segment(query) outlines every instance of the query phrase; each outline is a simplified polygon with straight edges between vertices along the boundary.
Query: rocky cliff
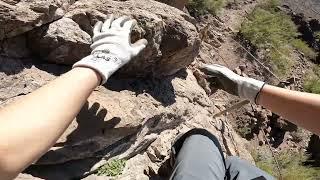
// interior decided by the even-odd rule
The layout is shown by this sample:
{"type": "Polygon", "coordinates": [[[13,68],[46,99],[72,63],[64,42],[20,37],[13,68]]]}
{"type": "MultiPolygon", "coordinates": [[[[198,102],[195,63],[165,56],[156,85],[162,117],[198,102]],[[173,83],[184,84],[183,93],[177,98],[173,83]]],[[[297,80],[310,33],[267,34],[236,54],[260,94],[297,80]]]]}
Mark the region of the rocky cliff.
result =
{"type": "MultiPolygon", "coordinates": [[[[198,83],[199,78],[193,67],[207,54],[210,49],[219,44],[220,34],[210,29],[211,36],[203,46],[199,35],[209,26],[204,24],[199,25],[197,21],[183,11],[160,2],[149,0],[129,0],[123,1],[101,0],[86,1],[56,0],[47,1],[37,0],[6,0],[0,2],[0,80],[0,107],[3,107],[49,82],[70,69],[70,65],[90,53],[89,46],[91,42],[92,27],[96,21],[104,19],[106,15],[112,13],[118,16],[125,14],[137,19],[139,25],[134,30],[132,40],[146,38],[149,42],[148,47],[138,57],[112,77],[106,85],[98,87],[89,98],[86,104],[64,134],[50,150],[33,165],[28,168],[25,172],[37,177],[47,179],[68,179],[81,176],[102,164],[108,159],[117,157],[128,160],[123,175],[118,179],[144,179],[161,174],[168,158],[171,143],[178,134],[195,127],[206,128],[218,137],[226,155],[237,155],[253,162],[252,158],[244,146],[242,139],[236,134],[224,116],[213,118],[214,114],[219,112],[223,108],[209,98],[206,92],[198,83]]],[[[211,29],[223,28],[222,23],[216,18],[210,26],[211,29]]]]}

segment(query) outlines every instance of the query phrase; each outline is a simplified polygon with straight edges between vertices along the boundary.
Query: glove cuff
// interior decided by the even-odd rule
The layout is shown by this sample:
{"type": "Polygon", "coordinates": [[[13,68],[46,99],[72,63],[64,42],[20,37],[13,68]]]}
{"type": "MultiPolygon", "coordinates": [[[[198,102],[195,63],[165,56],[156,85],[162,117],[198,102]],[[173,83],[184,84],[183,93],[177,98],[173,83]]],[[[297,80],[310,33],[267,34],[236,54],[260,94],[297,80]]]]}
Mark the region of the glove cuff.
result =
{"type": "Polygon", "coordinates": [[[238,92],[240,97],[246,99],[250,100],[252,102],[256,103],[256,99],[258,96],[261,90],[265,84],[265,82],[260,81],[250,78],[245,78],[242,83],[239,87],[238,92]]]}
{"type": "Polygon", "coordinates": [[[82,59],[74,64],[72,68],[81,67],[85,67],[90,68],[98,72],[101,76],[101,85],[105,83],[106,83],[107,79],[118,69],[121,67],[121,61],[118,57],[111,54],[103,53],[94,53],[82,59]]]}

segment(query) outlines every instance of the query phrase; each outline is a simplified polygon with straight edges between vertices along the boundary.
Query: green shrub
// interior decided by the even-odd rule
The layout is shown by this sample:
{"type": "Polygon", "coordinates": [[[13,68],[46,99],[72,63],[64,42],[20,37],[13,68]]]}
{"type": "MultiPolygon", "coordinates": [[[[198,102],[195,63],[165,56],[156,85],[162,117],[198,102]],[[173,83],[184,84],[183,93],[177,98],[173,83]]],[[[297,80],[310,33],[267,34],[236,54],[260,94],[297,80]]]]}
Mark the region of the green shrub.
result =
{"type": "Polygon", "coordinates": [[[270,63],[274,71],[280,76],[286,75],[288,71],[294,63],[290,60],[290,46],[287,45],[294,40],[294,38],[298,35],[296,26],[291,20],[289,16],[281,12],[277,12],[272,9],[273,5],[267,6],[265,5],[261,7],[268,7],[267,10],[260,7],[256,8],[248,17],[248,20],[241,26],[240,32],[244,38],[249,40],[252,44],[258,48],[267,49],[271,50],[266,54],[267,59],[270,63]],[[271,9],[270,12],[268,9],[271,9]]]}
{"type": "Polygon", "coordinates": [[[204,14],[206,13],[217,14],[225,5],[225,0],[189,0],[188,7],[194,10],[197,16],[198,15],[204,14]]]}
{"type": "Polygon", "coordinates": [[[316,77],[312,76],[314,77],[309,77],[304,84],[305,91],[312,93],[320,94],[320,81],[319,77],[316,77]]]}
{"type": "Polygon", "coordinates": [[[315,51],[311,48],[303,41],[299,39],[294,39],[291,43],[293,47],[302,52],[307,57],[311,59],[315,59],[317,55],[315,51]]]}
{"type": "Polygon", "coordinates": [[[98,175],[115,176],[121,175],[123,170],[125,166],[126,161],[121,159],[114,159],[112,160],[99,168],[97,173],[98,175]]]}
{"type": "MultiPolygon", "coordinates": [[[[316,179],[320,178],[320,169],[315,167],[307,166],[303,165],[303,163],[307,161],[308,157],[308,156],[301,152],[301,153],[286,151],[282,151],[276,155],[277,160],[279,164],[282,177],[282,180],[299,180],[316,179]]],[[[266,153],[254,153],[253,156],[257,166],[258,167],[272,175],[280,179],[278,169],[273,159],[274,158],[266,157],[264,154],[266,153]]]]}
{"type": "Polygon", "coordinates": [[[283,47],[285,48],[278,48],[280,49],[272,48],[270,52],[267,53],[266,58],[269,61],[272,68],[275,73],[280,76],[284,76],[288,73],[290,69],[294,64],[294,63],[290,58],[289,60],[290,53],[289,53],[287,48],[283,47]]]}
{"type": "Polygon", "coordinates": [[[310,78],[306,79],[303,88],[304,86],[305,91],[312,93],[320,94],[320,81],[319,77],[314,77],[315,76],[311,77],[308,77],[310,78]]]}
{"type": "Polygon", "coordinates": [[[247,136],[247,135],[251,134],[251,128],[247,126],[237,126],[235,130],[236,130],[236,131],[241,137],[246,138],[247,136]]]}
{"type": "Polygon", "coordinates": [[[281,46],[286,43],[289,43],[294,37],[298,35],[296,26],[294,24],[289,18],[288,16],[280,12],[278,13],[272,13],[269,11],[259,8],[258,8],[253,11],[253,13],[249,15],[248,20],[243,25],[240,32],[244,35],[245,38],[249,40],[256,46],[265,48],[271,45],[277,47],[281,46]]]}
{"type": "Polygon", "coordinates": [[[308,73],[305,78],[304,83],[304,87],[305,91],[312,93],[320,94],[320,66],[316,66],[313,70],[313,71],[308,73]]]}
{"type": "Polygon", "coordinates": [[[259,49],[264,49],[268,50],[265,54],[266,58],[269,62],[273,70],[278,76],[282,77],[287,75],[290,69],[294,64],[291,57],[293,52],[294,48],[304,53],[307,57],[311,58],[315,58],[316,54],[306,43],[299,39],[296,38],[299,34],[296,26],[289,16],[283,12],[278,10],[277,7],[279,5],[279,1],[275,0],[270,0],[264,3],[263,3],[256,8],[248,17],[247,21],[244,22],[240,30],[240,32],[244,38],[250,41],[252,45],[259,49]]]}

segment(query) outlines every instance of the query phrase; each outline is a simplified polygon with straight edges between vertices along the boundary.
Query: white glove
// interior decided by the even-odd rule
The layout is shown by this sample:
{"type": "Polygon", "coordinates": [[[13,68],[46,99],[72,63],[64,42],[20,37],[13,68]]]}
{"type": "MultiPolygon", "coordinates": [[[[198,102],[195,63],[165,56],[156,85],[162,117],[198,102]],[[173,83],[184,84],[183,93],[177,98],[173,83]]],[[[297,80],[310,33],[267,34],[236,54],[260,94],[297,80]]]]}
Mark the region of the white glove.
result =
{"type": "Polygon", "coordinates": [[[201,67],[201,68],[204,72],[210,76],[216,77],[218,80],[219,85],[221,85],[223,90],[224,90],[231,94],[239,96],[241,98],[247,99],[255,103],[259,94],[265,83],[251,78],[246,78],[238,75],[229,69],[223,66],[216,64],[210,65],[206,65],[206,64],[201,67]]]}
{"type": "Polygon", "coordinates": [[[131,60],[135,56],[137,55],[146,47],[147,43],[147,39],[141,39],[135,43],[131,45],[131,32],[133,28],[137,23],[137,21],[126,16],[123,16],[115,20],[113,14],[103,23],[100,21],[96,23],[93,29],[93,43],[91,46],[92,51],[91,54],[73,65],[73,68],[78,67],[85,67],[92,68],[100,74],[102,78],[102,84],[104,84],[111,75],[120,68],[131,60]]]}

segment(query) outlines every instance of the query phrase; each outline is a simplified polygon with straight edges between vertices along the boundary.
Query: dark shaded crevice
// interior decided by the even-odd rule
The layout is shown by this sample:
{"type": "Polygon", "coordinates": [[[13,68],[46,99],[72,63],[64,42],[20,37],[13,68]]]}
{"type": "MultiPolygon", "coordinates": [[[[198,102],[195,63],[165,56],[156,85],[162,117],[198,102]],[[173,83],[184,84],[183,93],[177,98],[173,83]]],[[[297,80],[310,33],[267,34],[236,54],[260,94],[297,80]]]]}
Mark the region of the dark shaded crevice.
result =
{"type": "Polygon", "coordinates": [[[220,133],[221,131],[222,142],[225,148],[226,152],[227,155],[231,155],[232,154],[230,149],[229,148],[227,140],[224,135],[224,134],[226,130],[226,126],[224,122],[222,121],[221,120],[222,125],[221,129],[220,133]]]}
{"type": "Polygon", "coordinates": [[[307,42],[308,45],[317,51],[319,51],[320,47],[320,45],[315,36],[315,32],[320,31],[320,22],[317,20],[313,19],[309,21],[304,18],[303,15],[299,14],[297,15],[292,15],[292,19],[294,23],[298,26],[298,30],[301,35],[297,36],[301,39],[302,39],[307,42]]]}
{"type": "Polygon", "coordinates": [[[307,153],[311,154],[310,155],[310,158],[308,162],[308,164],[314,166],[319,167],[320,165],[320,137],[317,135],[313,134],[310,138],[310,140],[308,144],[307,153]]]}

